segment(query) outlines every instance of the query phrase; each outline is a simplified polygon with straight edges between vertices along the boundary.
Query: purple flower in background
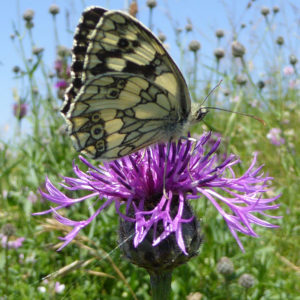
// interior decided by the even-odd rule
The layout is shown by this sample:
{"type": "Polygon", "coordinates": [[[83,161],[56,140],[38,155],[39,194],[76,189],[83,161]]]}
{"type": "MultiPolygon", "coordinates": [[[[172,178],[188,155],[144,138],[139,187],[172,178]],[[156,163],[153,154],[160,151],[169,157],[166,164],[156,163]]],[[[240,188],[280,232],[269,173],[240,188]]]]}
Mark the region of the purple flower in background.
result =
{"type": "Polygon", "coordinates": [[[3,248],[13,249],[17,249],[17,248],[21,247],[25,239],[24,237],[21,237],[14,240],[11,240],[7,241],[8,237],[5,235],[1,235],[1,243],[3,248]]]}
{"type": "Polygon", "coordinates": [[[290,80],[289,83],[289,88],[292,89],[297,89],[300,85],[300,80],[290,80]]]}
{"type": "Polygon", "coordinates": [[[60,294],[64,291],[65,287],[65,286],[64,284],[60,284],[60,282],[55,282],[55,292],[59,294],[60,294]]]}
{"type": "Polygon", "coordinates": [[[68,84],[65,80],[59,80],[55,85],[55,87],[59,89],[63,89],[63,90],[67,88],[68,84]]]}
{"type": "Polygon", "coordinates": [[[57,73],[61,73],[63,69],[63,63],[61,59],[56,59],[54,63],[54,68],[57,73]]]}
{"type": "Polygon", "coordinates": [[[267,137],[270,141],[273,144],[277,146],[281,146],[280,145],[285,143],[285,139],[281,137],[281,133],[282,133],[281,129],[277,128],[272,128],[267,135],[267,137]]]}
{"type": "Polygon", "coordinates": [[[77,198],[71,198],[57,189],[50,181],[46,178],[46,188],[49,193],[40,191],[41,195],[46,199],[58,205],[50,210],[34,214],[39,215],[53,212],[57,220],[63,224],[74,227],[72,231],[61,239],[65,241],[59,250],[66,246],[75,236],[109,205],[114,204],[117,214],[125,221],[135,225],[133,244],[135,248],[143,242],[149,231],[153,232],[152,246],[155,247],[171,235],[175,235],[177,244],[183,253],[187,254],[184,236],[182,229],[184,225],[193,221],[195,217],[185,217],[184,208],[188,202],[206,197],[222,216],[242,250],[244,249],[238,237],[237,232],[256,237],[258,236],[251,227],[252,224],[273,228],[279,227],[259,218],[259,215],[266,216],[265,211],[277,209],[280,205],[270,204],[281,195],[270,198],[264,198],[264,194],[268,189],[268,183],[272,178],[264,175],[261,171],[262,167],[255,167],[256,159],[255,155],[247,171],[241,176],[237,176],[232,168],[241,161],[233,155],[229,155],[222,163],[218,159],[216,152],[220,144],[220,138],[209,148],[208,144],[211,134],[203,134],[197,142],[182,140],[172,144],[168,155],[167,144],[156,145],[133,154],[111,162],[106,162],[102,165],[94,166],[80,156],[81,161],[89,167],[88,172],[83,172],[74,163],[73,168],[76,178],[64,177],[61,186],[69,191],[84,190],[89,193],[84,196],[77,198]],[[95,213],[86,220],[76,221],[64,217],[57,212],[58,210],[94,197],[97,207],[95,213]]]}
{"type": "Polygon", "coordinates": [[[294,74],[294,68],[291,66],[289,65],[283,68],[283,72],[285,76],[289,76],[294,74]]]}
{"type": "Polygon", "coordinates": [[[30,191],[28,195],[27,200],[29,200],[32,204],[37,202],[38,198],[36,194],[32,191],[30,191]]]}
{"type": "Polygon", "coordinates": [[[13,112],[15,117],[19,120],[20,120],[26,116],[28,108],[28,105],[25,103],[15,103],[13,106],[13,112]]]}

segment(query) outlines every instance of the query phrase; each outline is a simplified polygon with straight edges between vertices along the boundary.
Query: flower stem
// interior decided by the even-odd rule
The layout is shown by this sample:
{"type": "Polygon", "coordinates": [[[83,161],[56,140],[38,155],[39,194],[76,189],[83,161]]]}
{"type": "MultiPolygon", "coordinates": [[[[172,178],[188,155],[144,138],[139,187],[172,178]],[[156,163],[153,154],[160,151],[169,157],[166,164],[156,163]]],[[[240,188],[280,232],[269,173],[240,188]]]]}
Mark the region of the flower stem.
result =
{"type": "Polygon", "coordinates": [[[166,271],[168,272],[154,273],[149,273],[150,275],[150,279],[152,294],[152,298],[153,300],[157,300],[166,299],[164,300],[170,299],[171,287],[171,285],[172,271],[166,271]]]}

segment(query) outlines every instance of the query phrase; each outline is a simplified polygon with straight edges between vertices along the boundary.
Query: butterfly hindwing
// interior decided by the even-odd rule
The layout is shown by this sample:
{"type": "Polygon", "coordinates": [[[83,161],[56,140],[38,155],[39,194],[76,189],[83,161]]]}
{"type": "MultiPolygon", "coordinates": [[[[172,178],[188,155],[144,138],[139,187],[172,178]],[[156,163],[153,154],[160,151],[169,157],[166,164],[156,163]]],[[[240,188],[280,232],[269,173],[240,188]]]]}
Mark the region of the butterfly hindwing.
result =
{"type": "Polygon", "coordinates": [[[175,100],[173,95],[163,88],[139,75],[124,73],[112,72],[97,76],[87,82],[81,89],[67,116],[69,127],[69,132],[73,141],[76,150],[85,153],[93,158],[114,159],[129,154],[156,142],[167,139],[165,132],[174,130],[174,125],[178,119],[177,111],[173,104],[175,100]]]}

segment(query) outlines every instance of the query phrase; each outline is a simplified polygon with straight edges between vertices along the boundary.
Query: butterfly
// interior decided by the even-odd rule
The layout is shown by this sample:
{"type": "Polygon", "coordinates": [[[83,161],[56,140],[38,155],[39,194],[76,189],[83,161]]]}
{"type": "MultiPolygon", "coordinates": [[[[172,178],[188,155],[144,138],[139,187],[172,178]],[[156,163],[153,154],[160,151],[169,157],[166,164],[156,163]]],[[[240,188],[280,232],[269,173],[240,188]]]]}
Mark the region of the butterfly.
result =
{"type": "Polygon", "coordinates": [[[182,136],[191,124],[202,120],[207,112],[203,107],[192,108],[191,100],[187,85],[182,74],[158,38],[146,27],[136,19],[121,11],[110,11],[96,6],[87,8],[83,13],[75,32],[72,53],[72,63],[71,67],[72,81],[65,94],[65,99],[61,112],[67,123],[67,129],[76,150],[94,159],[107,160],[116,159],[135,152],[152,144],[174,140],[182,136]]]}

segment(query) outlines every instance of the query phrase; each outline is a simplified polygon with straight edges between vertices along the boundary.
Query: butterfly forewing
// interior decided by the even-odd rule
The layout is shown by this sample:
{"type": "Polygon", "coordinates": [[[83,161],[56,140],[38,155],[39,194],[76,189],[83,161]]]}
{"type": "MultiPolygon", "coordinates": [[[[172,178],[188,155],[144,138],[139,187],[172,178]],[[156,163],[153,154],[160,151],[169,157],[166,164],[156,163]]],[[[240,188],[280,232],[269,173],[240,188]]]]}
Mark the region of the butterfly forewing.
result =
{"type": "Polygon", "coordinates": [[[183,126],[187,122],[191,107],[190,98],[186,84],[181,73],[158,39],[144,26],[138,21],[125,13],[118,11],[107,11],[101,8],[91,7],[84,12],[75,34],[73,52],[72,77],[72,83],[66,94],[66,98],[62,111],[67,120],[69,132],[73,140],[75,148],[93,158],[104,159],[113,159],[129,154],[154,143],[170,139],[181,134],[183,126]]]}

